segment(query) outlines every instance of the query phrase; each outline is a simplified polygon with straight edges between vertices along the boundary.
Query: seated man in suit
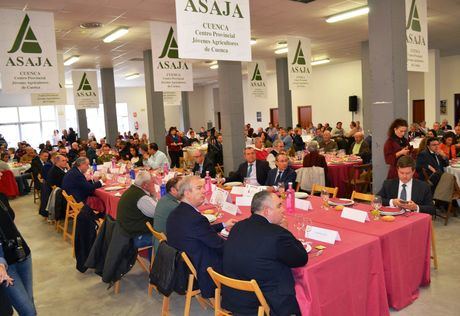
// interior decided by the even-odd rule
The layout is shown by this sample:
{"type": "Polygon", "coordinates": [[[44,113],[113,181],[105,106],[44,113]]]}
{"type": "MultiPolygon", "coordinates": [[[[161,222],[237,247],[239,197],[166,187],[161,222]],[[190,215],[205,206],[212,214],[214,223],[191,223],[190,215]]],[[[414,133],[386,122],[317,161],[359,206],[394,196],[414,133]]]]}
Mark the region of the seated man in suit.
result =
{"type": "Polygon", "coordinates": [[[440,142],[437,138],[428,138],[426,141],[426,149],[422,151],[418,154],[416,164],[416,168],[418,175],[419,179],[424,180],[430,181],[433,185],[433,190],[435,189],[440,179],[445,167],[449,166],[449,161],[447,155],[439,148],[440,142]]]}
{"type": "Polygon", "coordinates": [[[429,185],[425,182],[413,178],[415,171],[415,161],[409,156],[402,156],[397,162],[398,179],[385,180],[381,189],[378,194],[382,197],[382,204],[385,206],[391,206],[416,212],[420,212],[434,214],[435,210],[432,198],[432,193],[429,185]]]}
{"type": "Polygon", "coordinates": [[[209,171],[209,175],[212,177],[215,177],[216,173],[214,165],[212,161],[203,155],[203,153],[198,149],[197,149],[193,151],[192,156],[194,160],[195,164],[192,170],[195,175],[197,171],[198,172],[200,173],[200,177],[203,178],[206,176],[206,171],[209,171]]]}
{"type": "Polygon", "coordinates": [[[291,182],[293,186],[295,184],[297,174],[289,165],[289,159],[285,153],[281,153],[277,155],[276,160],[277,168],[273,169],[269,171],[265,185],[270,186],[278,186],[279,183],[282,182],[286,190],[288,187],[288,183],[291,182]]]}
{"type": "MultiPolygon", "coordinates": [[[[301,315],[297,301],[294,286],[294,279],[290,268],[305,266],[308,260],[308,255],[301,242],[296,239],[287,229],[287,224],[284,214],[284,203],[277,195],[265,191],[261,191],[254,195],[251,205],[251,217],[241,221],[232,228],[229,237],[224,246],[223,265],[223,275],[233,278],[245,280],[255,279],[262,291],[271,309],[271,315],[301,315]]],[[[254,294],[223,287],[222,292],[222,307],[238,314],[256,314],[259,303],[254,294]]]]}
{"type": "Polygon", "coordinates": [[[349,154],[357,155],[363,159],[363,163],[369,163],[371,159],[371,150],[370,152],[369,144],[365,141],[364,140],[364,134],[361,132],[356,132],[353,137],[354,137],[354,141],[350,146],[349,154]]]}
{"type": "Polygon", "coordinates": [[[275,140],[273,143],[273,149],[268,155],[266,159],[266,160],[269,164],[270,168],[272,169],[276,168],[276,157],[280,152],[284,152],[284,145],[283,141],[279,140],[275,140]]]}
{"type": "Polygon", "coordinates": [[[206,269],[211,266],[217,271],[222,271],[222,249],[225,241],[217,234],[225,227],[231,228],[234,224],[236,220],[230,220],[225,223],[221,224],[210,225],[208,219],[202,215],[197,209],[205,201],[205,193],[203,181],[198,176],[190,176],[184,178],[179,184],[179,188],[178,192],[181,202],[170,214],[166,223],[166,233],[169,245],[181,251],[184,251],[188,255],[197,271],[198,281],[198,285],[204,298],[214,297],[214,292],[215,286],[206,269]]]}
{"type": "Polygon", "coordinates": [[[236,181],[243,182],[248,177],[249,184],[256,185],[264,185],[266,182],[268,173],[270,169],[269,165],[267,161],[256,160],[256,155],[254,147],[246,147],[244,150],[244,157],[246,161],[240,165],[237,171],[236,171],[225,180],[228,182],[236,181]]]}
{"type": "Polygon", "coordinates": [[[48,176],[47,181],[50,187],[54,185],[61,188],[63,179],[68,169],[69,170],[70,169],[68,164],[68,160],[65,156],[58,154],[54,159],[54,164],[53,166],[48,173],[48,176]]]}
{"type": "Polygon", "coordinates": [[[66,193],[73,196],[77,202],[85,202],[88,197],[93,194],[94,190],[103,186],[102,180],[86,180],[85,174],[90,167],[88,158],[84,157],[76,158],[72,168],[67,172],[63,179],[62,184],[62,189],[66,191],[66,193]]]}
{"type": "Polygon", "coordinates": [[[155,198],[156,193],[154,185],[154,181],[151,175],[148,171],[140,171],[137,175],[133,185],[130,186],[121,196],[117,209],[117,220],[121,226],[131,238],[133,238],[135,248],[140,248],[150,246],[152,245],[152,235],[146,225],[146,222],[153,224],[153,218],[155,213],[157,202],[155,198]]]}
{"type": "Polygon", "coordinates": [[[32,173],[34,181],[34,185],[35,189],[41,190],[41,185],[38,179],[39,174],[43,179],[43,166],[48,162],[49,156],[49,152],[44,150],[38,154],[40,155],[34,157],[31,162],[31,167],[30,169],[32,173]]]}

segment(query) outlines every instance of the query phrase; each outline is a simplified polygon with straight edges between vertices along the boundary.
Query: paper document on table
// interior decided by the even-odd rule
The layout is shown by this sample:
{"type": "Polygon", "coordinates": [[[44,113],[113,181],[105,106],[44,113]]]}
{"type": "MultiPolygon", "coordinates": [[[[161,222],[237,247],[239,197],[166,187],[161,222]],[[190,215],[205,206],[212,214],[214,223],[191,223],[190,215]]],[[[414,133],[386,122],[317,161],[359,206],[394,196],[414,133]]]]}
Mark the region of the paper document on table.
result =
{"type": "Polygon", "coordinates": [[[231,203],[225,202],[222,205],[222,211],[224,211],[232,215],[236,216],[238,212],[239,214],[239,209],[237,205],[231,203]]]}
{"type": "Polygon", "coordinates": [[[239,195],[243,195],[246,189],[245,187],[239,186],[233,186],[230,193],[232,194],[239,195]]]}
{"type": "Polygon", "coordinates": [[[367,212],[351,208],[346,207],[342,210],[341,217],[344,218],[351,220],[356,221],[363,223],[370,220],[367,212]]]}
{"type": "Polygon", "coordinates": [[[254,197],[250,196],[238,196],[240,197],[236,197],[236,201],[235,204],[239,206],[251,206],[252,198],[254,197]]]}
{"type": "Polygon", "coordinates": [[[305,237],[311,239],[331,244],[335,244],[335,241],[340,241],[341,239],[338,231],[331,230],[323,228],[312,226],[311,225],[309,230],[307,226],[307,229],[305,235],[305,237]]]}
{"type": "Polygon", "coordinates": [[[176,176],[176,172],[172,171],[171,171],[166,175],[165,175],[164,179],[165,183],[176,176]]]}
{"type": "Polygon", "coordinates": [[[313,208],[310,201],[303,199],[301,199],[295,198],[295,208],[300,209],[307,211],[313,208]]]}
{"type": "Polygon", "coordinates": [[[211,197],[210,199],[210,203],[214,205],[222,204],[227,201],[227,199],[229,195],[228,191],[218,188],[216,188],[213,192],[211,197]]]}
{"type": "Polygon", "coordinates": [[[243,195],[248,196],[253,196],[257,193],[264,190],[265,187],[261,186],[249,185],[250,184],[246,185],[245,190],[243,194],[243,195]]]}

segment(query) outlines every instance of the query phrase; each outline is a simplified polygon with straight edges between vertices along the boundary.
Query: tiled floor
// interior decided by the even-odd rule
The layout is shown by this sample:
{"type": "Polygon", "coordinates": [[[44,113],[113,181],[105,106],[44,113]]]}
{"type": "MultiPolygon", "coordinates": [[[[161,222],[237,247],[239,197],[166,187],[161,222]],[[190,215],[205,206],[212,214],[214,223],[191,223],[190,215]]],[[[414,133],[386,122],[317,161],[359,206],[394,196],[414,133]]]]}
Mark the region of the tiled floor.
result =
{"type": "MultiPolygon", "coordinates": [[[[100,277],[89,271],[83,274],[75,270],[75,261],[71,253],[70,243],[62,241],[62,234],[57,234],[52,226],[37,215],[37,206],[30,195],[10,201],[12,206],[16,213],[16,223],[30,246],[33,254],[34,289],[35,301],[39,315],[51,316],[56,315],[77,315],[81,316],[92,315],[160,315],[161,305],[161,298],[157,293],[148,298],[147,291],[148,275],[137,266],[121,281],[121,291],[119,295],[115,295],[112,290],[106,290],[107,285],[102,283],[100,277]]],[[[460,218],[453,218],[447,227],[443,225],[439,218],[435,223],[440,269],[436,271],[432,269],[432,281],[429,287],[421,290],[420,297],[413,304],[398,312],[392,310],[392,314],[400,316],[413,315],[438,315],[443,316],[460,315],[460,218]]],[[[173,294],[171,302],[171,315],[183,315],[184,298],[173,294]]],[[[203,311],[198,304],[195,299],[192,304],[191,315],[213,315],[212,311],[203,311]]]]}

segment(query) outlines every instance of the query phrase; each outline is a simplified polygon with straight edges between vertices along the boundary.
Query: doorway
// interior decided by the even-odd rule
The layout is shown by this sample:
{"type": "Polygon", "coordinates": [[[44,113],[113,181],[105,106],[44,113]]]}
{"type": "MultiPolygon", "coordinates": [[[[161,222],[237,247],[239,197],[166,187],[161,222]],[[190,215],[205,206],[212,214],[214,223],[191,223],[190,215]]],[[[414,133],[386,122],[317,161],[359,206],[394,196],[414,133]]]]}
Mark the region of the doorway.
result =
{"type": "Polygon", "coordinates": [[[308,126],[308,125],[312,123],[312,106],[298,106],[298,124],[300,124],[302,128],[304,128],[308,126]]]}
{"type": "Polygon", "coordinates": [[[270,122],[274,125],[272,126],[277,126],[279,123],[279,118],[278,113],[279,115],[279,109],[277,108],[270,108],[270,122]]]}
{"type": "Polygon", "coordinates": [[[415,123],[419,123],[423,121],[425,121],[425,100],[413,100],[412,114],[413,122],[415,123]]]}
{"type": "Polygon", "coordinates": [[[455,94],[454,97],[454,106],[455,120],[452,125],[453,126],[457,124],[460,120],[460,94],[455,94]]]}
{"type": "Polygon", "coordinates": [[[221,112],[217,112],[217,124],[218,122],[217,126],[218,125],[217,127],[218,131],[221,131],[222,128],[221,123],[221,112]]]}

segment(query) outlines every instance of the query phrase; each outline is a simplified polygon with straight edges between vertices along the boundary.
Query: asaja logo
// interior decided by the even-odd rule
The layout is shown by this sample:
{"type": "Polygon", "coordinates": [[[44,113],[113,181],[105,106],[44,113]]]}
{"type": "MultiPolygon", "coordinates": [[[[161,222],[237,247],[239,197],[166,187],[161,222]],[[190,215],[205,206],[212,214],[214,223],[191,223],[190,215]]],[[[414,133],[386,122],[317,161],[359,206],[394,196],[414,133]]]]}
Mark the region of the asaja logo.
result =
{"type": "Polygon", "coordinates": [[[234,4],[233,1],[214,1],[200,0],[196,1],[192,0],[188,0],[185,7],[184,11],[188,11],[198,13],[222,16],[230,16],[234,18],[244,18],[240,8],[238,4],[234,4]]]}
{"type": "Polygon", "coordinates": [[[251,81],[262,81],[262,76],[260,72],[258,62],[255,67],[253,75],[251,81]]]}
{"type": "Polygon", "coordinates": [[[416,3],[416,0],[412,0],[410,11],[406,27],[406,29],[410,29],[409,28],[413,31],[417,32],[421,32],[421,27],[420,20],[416,3]]]}
{"type": "Polygon", "coordinates": [[[30,20],[28,14],[26,14],[19,30],[14,43],[12,47],[8,53],[15,53],[21,46],[21,52],[26,53],[39,54],[43,52],[36,37],[30,25],[29,26],[30,20]]]}
{"type": "Polygon", "coordinates": [[[178,46],[176,41],[174,37],[174,32],[172,27],[171,26],[164,46],[164,47],[160,56],[158,57],[161,58],[167,57],[170,58],[175,59],[179,58],[178,53],[178,46]]]}
{"type": "Polygon", "coordinates": [[[77,96],[81,97],[88,96],[96,96],[96,93],[92,91],[92,88],[87,76],[86,72],[84,72],[78,88],[77,91],[77,96]]]}
{"type": "Polygon", "coordinates": [[[292,64],[305,65],[306,65],[306,63],[303,51],[301,47],[301,42],[299,39],[295,54],[294,59],[292,63],[292,64]]]}

